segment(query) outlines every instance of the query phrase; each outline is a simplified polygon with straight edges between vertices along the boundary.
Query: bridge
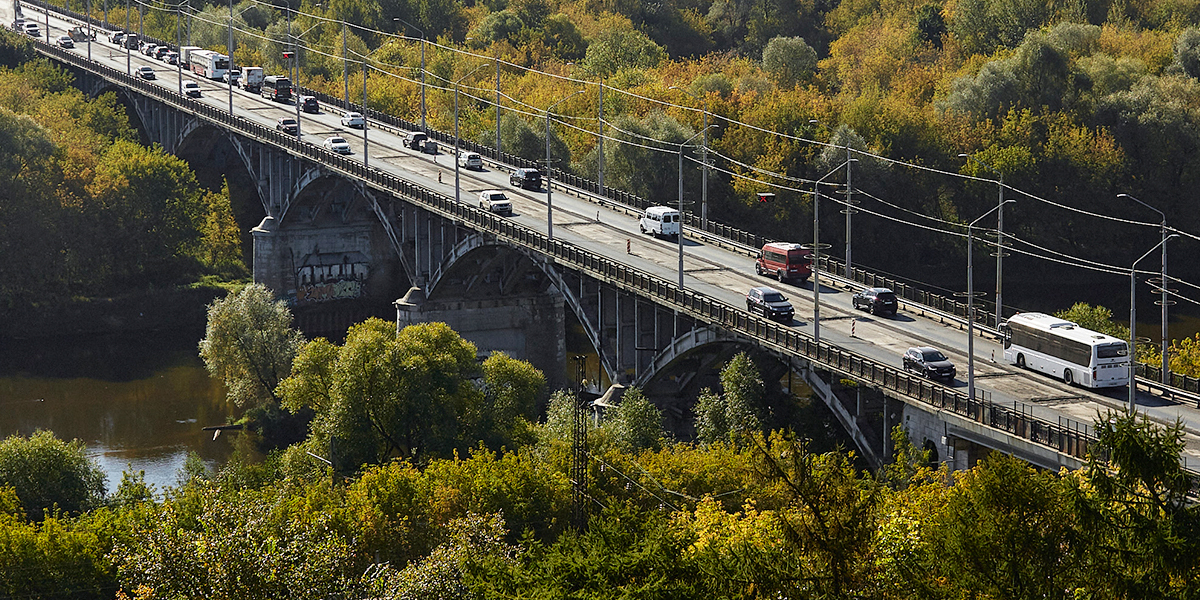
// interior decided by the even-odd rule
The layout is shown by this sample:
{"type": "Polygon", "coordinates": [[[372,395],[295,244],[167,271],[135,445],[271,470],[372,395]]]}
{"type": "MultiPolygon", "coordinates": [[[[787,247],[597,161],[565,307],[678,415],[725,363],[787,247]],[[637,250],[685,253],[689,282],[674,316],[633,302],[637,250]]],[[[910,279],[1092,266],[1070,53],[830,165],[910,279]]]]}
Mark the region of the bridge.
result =
{"type": "MultiPolygon", "coordinates": [[[[299,115],[296,109],[209,81],[107,43],[102,35],[69,51],[37,40],[37,51],[74,72],[77,85],[92,95],[114,90],[131,108],[146,139],[204,168],[218,169],[259,198],[263,217],[254,231],[253,277],[290,301],[307,330],[336,330],[367,315],[388,311],[399,323],[444,320],[484,351],[505,351],[543,368],[552,384],[562,386],[568,378],[567,334],[581,335],[593,350],[575,367],[593,382],[606,380],[642,386],[677,426],[688,422],[688,402],[704,387],[716,387],[715,370],[736,351],[747,350],[772,359],[763,379],[770,385],[804,381],[826,404],[871,464],[882,465],[889,454],[887,430],[901,424],[915,442],[955,468],[966,468],[988,452],[1001,450],[1046,468],[1079,467],[1093,438],[1089,424],[1097,414],[1122,410],[1125,388],[1098,393],[1003,364],[992,326],[980,315],[976,354],[976,398],[967,396],[962,378],[946,386],[903,371],[899,356],[910,345],[934,345],[964,368],[967,343],[962,303],[909,289],[856,268],[846,280],[836,259],[822,260],[820,339],[814,336],[812,287],[783,287],[797,309],[797,320],[782,325],[744,311],[745,290],[766,283],[754,274],[750,257],[762,239],[726,226],[689,222],[680,261],[677,244],[640,235],[635,217],[639,200],[612,192],[600,197],[594,184],[580,180],[554,181],[551,214],[545,194],[510,189],[506,174],[521,160],[471,145],[490,158],[482,172],[462,171],[461,203],[455,199],[453,155],[428,155],[403,147],[403,135],[417,126],[322,95],[321,113],[302,116],[299,136],[275,129],[276,118],[299,115]],[[873,318],[851,308],[849,291],[864,284],[890,284],[902,293],[902,310],[894,319],[873,318]],[[479,208],[472,199],[485,189],[503,189],[513,201],[513,216],[500,216],[479,208]],[[348,109],[367,113],[371,119],[363,131],[341,126],[340,115],[348,109]],[[335,133],[350,141],[353,154],[341,155],[321,147],[320,140],[335,133]],[[202,96],[193,99],[179,93],[184,81],[198,81],[202,96]],[[149,81],[131,74],[139,66],[151,66],[157,78],[149,81]]],[[[1187,433],[1184,467],[1200,466],[1200,414],[1193,395],[1142,380],[1138,410],[1162,424],[1182,420],[1187,433]]],[[[84,21],[83,16],[54,9],[39,17],[57,33],[84,21]]]]}

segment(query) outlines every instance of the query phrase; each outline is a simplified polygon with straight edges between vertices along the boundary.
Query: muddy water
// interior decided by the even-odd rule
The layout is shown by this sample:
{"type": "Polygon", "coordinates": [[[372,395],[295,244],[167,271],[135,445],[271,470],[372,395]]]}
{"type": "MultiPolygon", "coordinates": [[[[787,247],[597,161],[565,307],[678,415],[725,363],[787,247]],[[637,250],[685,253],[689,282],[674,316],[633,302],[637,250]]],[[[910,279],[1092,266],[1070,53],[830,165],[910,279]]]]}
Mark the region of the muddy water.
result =
{"type": "Polygon", "coordinates": [[[109,492],[114,491],[124,470],[145,471],[146,480],[159,490],[173,484],[189,452],[195,452],[210,465],[222,464],[232,451],[227,435],[214,441],[211,432],[204,432],[201,427],[226,423],[235,413],[224,401],[224,387],[210,379],[196,353],[197,335],[179,334],[61,338],[42,340],[0,340],[0,437],[30,434],[39,429],[51,430],[61,439],[80,439],[107,476],[109,492]]]}

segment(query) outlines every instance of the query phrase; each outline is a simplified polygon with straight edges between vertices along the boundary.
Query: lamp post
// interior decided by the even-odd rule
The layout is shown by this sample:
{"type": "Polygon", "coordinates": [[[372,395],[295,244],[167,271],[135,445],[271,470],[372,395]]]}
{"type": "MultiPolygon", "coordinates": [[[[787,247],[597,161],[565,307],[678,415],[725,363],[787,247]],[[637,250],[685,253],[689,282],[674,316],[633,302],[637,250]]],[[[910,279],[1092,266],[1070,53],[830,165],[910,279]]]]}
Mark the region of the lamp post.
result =
{"type": "Polygon", "coordinates": [[[547,224],[548,238],[553,239],[553,224],[552,189],[550,177],[551,160],[550,147],[550,122],[553,109],[558,105],[575,96],[583,93],[583,90],[579,90],[554,103],[547,108],[546,113],[546,126],[545,133],[546,155],[546,166],[544,174],[547,202],[547,224]]]}
{"type": "Polygon", "coordinates": [[[233,9],[233,0],[229,0],[229,20],[227,46],[228,61],[226,76],[228,87],[228,108],[231,116],[233,113],[233,82],[232,73],[234,53],[233,30],[232,28],[234,16],[233,9]]]}
{"type": "Polygon", "coordinates": [[[125,14],[126,18],[125,29],[125,36],[122,37],[122,45],[124,45],[126,50],[127,66],[127,75],[131,75],[131,57],[129,49],[129,41],[128,39],[130,27],[130,0],[126,0],[126,9],[125,14]]]}
{"type": "Polygon", "coordinates": [[[342,40],[343,49],[344,93],[344,106],[346,111],[350,111],[349,94],[349,85],[348,81],[349,73],[349,67],[347,47],[347,33],[348,23],[342,20],[343,30],[342,40]]]}
{"type": "Polygon", "coordinates": [[[997,176],[998,192],[997,216],[996,287],[995,314],[995,321],[997,328],[1001,322],[1003,309],[1002,298],[1002,268],[1004,255],[1003,210],[999,208],[1005,204],[1004,195],[1003,175],[981,160],[968,154],[959,154],[958,156],[977,163],[997,176]]]}
{"type": "Polygon", "coordinates": [[[182,65],[183,59],[182,55],[179,51],[181,48],[181,19],[180,10],[185,2],[181,2],[176,4],[177,28],[176,26],[177,39],[177,45],[176,43],[177,55],[176,60],[177,72],[178,92],[182,97],[183,93],[182,84],[182,65]]]}
{"type": "MultiPolygon", "coordinates": [[[[707,132],[709,128],[707,121],[707,94],[702,99],[703,104],[702,131],[704,135],[702,155],[702,192],[701,215],[701,228],[706,230],[708,221],[707,210],[707,186],[708,172],[707,149],[707,132]]],[[[671,86],[667,89],[672,89],[680,91],[697,100],[702,100],[691,93],[677,86],[671,86]]]]}
{"type": "Polygon", "coordinates": [[[1167,260],[1166,255],[1167,251],[1165,242],[1168,238],[1167,232],[1168,228],[1165,215],[1163,212],[1151,206],[1128,194],[1118,194],[1118,198],[1128,198],[1158,213],[1161,218],[1161,261],[1160,281],[1161,329],[1161,382],[1165,384],[1169,383],[1170,378],[1168,354],[1168,307],[1171,303],[1167,297],[1167,287],[1166,270],[1167,260]]]}
{"type": "Polygon", "coordinates": [[[820,285],[819,280],[819,252],[824,247],[819,241],[819,184],[829,177],[839,172],[848,163],[858,159],[848,159],[845,163],[840,164],[828,173],[813,182],[813,209],[814,213],[813,222],[813,242],[809,248],[812,252],[811,259],[811,272],[813,280],[814,302],[814,316],[813,321],[815,342],[820,343],[820,332],[819,325],[820,321],[819,310],[820,285]]]}
{"type": "Polygon", "coordinates": [[[974,399],[974,315],[973,254],[973,229],[976,223],[989,215],[993,212],[1001,209],[1004,204],[1015,203],[1014,199],[1009,199],[992,208],[976,219],[968,225],[967,254],[968,265],[967,270],[967,282],[968,288],[967,292],[968,350],[968,399],[974,399]]]}
{"type": "Polygon", "coordinates": [[[426,123],[426,67],[425,52],[426,40],[425,33],[421,29],[398,17],[394,17],[392,21],[402,23],[415,30],[420,34],[421,38],[421,130],[427,132],[426,123]]]}
{"type": "Polygon", "coordinates": [[[485,63],[477,66],[469,72],[456,80],[454,84],[454,155],[453,155],[455,174],[455,199],[456,203],[461,202],[460,195],[459,127],[459,93],[461,81],[465,79],[487,64],[485,63]]]}
{"type": "Polygon", "coordinates": [[[86,5],[87,20],[88,28],[87,51],[88,60],[91,61],[91,45],[93,33],[92,26],[92,19],[90,3],[91,0],[87,0],[86,5]]]}
{"type": "Polygon", "coordinates": [[[1128,387],[1128,412],[1132,415],[1136,410],[1135,400],[1136,392],[1134,363],[1136,351],[1136,264],[1161,247],[1165,250],[1166,243],[1170,238],[1178,237],[1178,233],[1163,237],[1159,243],[1144,254],[1132,264],[1130,271],[1130,333],[1128,387]]]}
{"type": "Polygon", "coordinates": [[[686,146],[698,137],[702,135],[706,135],[709,128],[716,128],[717,125],[706,126],[703,129],[692,136],[680,144],[678,154],[678,197],[679,231],[677,235],[678,255],[678,282],[680,291],[684,288],[683,243],[684,221],[683,216],[684,212],[683,199],[683,153],[686,146]]]}

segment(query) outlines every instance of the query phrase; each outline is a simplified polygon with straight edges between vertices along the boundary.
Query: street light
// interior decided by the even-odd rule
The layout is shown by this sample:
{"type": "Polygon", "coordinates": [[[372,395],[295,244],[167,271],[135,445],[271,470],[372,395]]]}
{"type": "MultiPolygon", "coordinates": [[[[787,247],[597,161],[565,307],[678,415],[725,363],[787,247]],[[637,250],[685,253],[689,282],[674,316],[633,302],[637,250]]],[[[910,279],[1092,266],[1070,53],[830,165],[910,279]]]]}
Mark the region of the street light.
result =
{"type": "Polygon", "coordinates": [[[1004,204],[1015,203],[1014,199],[1009,199],[992,208],[976,219],[968,225],[967,252],[968,265],[967,272],[967,282],[968,288],[967,292],[968,350],[968,398],[973,400],[975,396],[974,391],[974,297],[973,272],[973,229],[976,223],[992,213],[1001,209],[1004,204]]]}
{"type": "MultiPolygon", "coordinates": [[[[1002,266],[1004,253],[1003,210],[999,210],[997,214],[996,289],[995,314],[995,321],[997,328],[1001,322],[1003,309],[1002,298],[1002,266]]],[[[981,160],[973,156],[961,152],[958,156],[977,163],[997,176],[999,192],[997,208],[1005,205],[1003,175],[981,160]]]]}
{"type": "MultiPolygon", "coordinates": [[[[706,230],[708,221],[707,208],[707,181],[708,177],[707,142],[707,132],[709,128],[707,121],[707,93],[702,99],[703,102],[702,133],[706,134],[703,142],[702,161],[702,193],[701,216],[701,228],[706,230]]],[[[667,89],[672,89],[680,91],[697,100],[701,99],[684,89],[677,86],[671,86],[667,89]]]]}
{"type": "Polygon", "coordinates": [[[91,55],[91,45],[93,32],[92,27],[92,19],[90,1],[92,0],[87,0],[86,6],[88,30],[87,49],[87,54],[89,62],[92,60],[91,55]]]}
{"type": "MultiPolygon", "coordinates": [[[[1132,415],[1136,409],[1135,401],[1136,391],[1134,366],[1136,343],[1136,264],[1160,247],[1164,249],[1167,241],[1172,238],[1179,237],[1178,233],[1166,236],[1154,247],[1149,250],[1133,263],[1130,270],[1130,333],[1128,387],[1128,412],[1132,415]]],[[[1164,349],[1164,364],[1166,354],[1164,349]]],[[[1164,367],[1164,374],[1167,368],[1164,367]]]]}
{"type": "Polygon", "coordinates": [[[558,105],[575,96],[583,93],[583,90],[579,90],[556,102],[549,106],[546,112],[546,128],[545,133],[546,155],[546,165],[544,176],[547,198],[547,214],[548,238],[553,239],[553,220],[552,195],[550,175],[551,162],[550,147],[550,122],[553,109],[558,105]]]}
{"type": "Polygon", "coordinates": [[[1161,307],[1161,382],[1165,384],[1169,382],[1168,339],[1168,306],[1173,303],[1167,299],[1166,258],[1166,252],[1167,226],[1165,214],[1161,211],[1128,194],[1118,194],[1117,198],[1128,198],[1158,213],[1161,218],[1161,256],[1160,288],[1161,296],[1159,303],[1161,307]]]}
{"type": "MultiPolygon", "coordinates": [[[[233,26],[234,15],[233,10],[233,0],[229,0],[229,18],[227,48],[227,67],[226,76],[228,87],[228,100],[229,112],[232,117],[233,114],[233,84],[232,71],[234,55],[233,26]]],[[[299,121],[297,121],[299,127],[299,121]]]]}
{"type": "Polygon", "coordinates": [[[814,212],[813,227],[813,243],[809,248],[812,252],[810,263],[813,281],[814,301],[814,338],[816,342],[820,343],[819,316],[819,298],[820,294],[819,271],[819,253],[822,248],[829,245],[822,245],[819,241],[819,184],[829,177],[839,172],[841,168],[852,162],[859,160],[851,158],[836,167],[828,173],[813,182],[813,208],[814,212]]]}
{"type": "Polygon", "coordinates": [[[715,124],[710,126],[706,125],[702,130],[693,135],[684,142],[680,144],[678,154],[678,195],[679,231],[677,235],[678,253],[678,281],[680,290],[684,289],[683,242],[684,225],[683,186],[683,153],[685,148],[688,144],[699,136],[707,134],[708,129],[719,127],[715,124]]]}
{"type": "Polygon", "coordinates": [[[425,34],[421,29],[398,17],[394,17],[392,21],[402,23],[415,30],[420,34],[421,38],[421,127],[422,131],[427,131],[426,126],[426,93],[425,89],[426,85],[425,75],[426,71],[425,50],[426,39],[425,34]]]}
{"type": "Polygon", "coordinates": [[[454,84],[454,153],[453,157],[454,161],[455,177],[455,199],[456,203],[461,202],[460,195],[459,132],[459,84],[465,79],[476,72],[481,68],[488,65],[484,63],[477,66],[469,72],[456,80],[454,84]]]}

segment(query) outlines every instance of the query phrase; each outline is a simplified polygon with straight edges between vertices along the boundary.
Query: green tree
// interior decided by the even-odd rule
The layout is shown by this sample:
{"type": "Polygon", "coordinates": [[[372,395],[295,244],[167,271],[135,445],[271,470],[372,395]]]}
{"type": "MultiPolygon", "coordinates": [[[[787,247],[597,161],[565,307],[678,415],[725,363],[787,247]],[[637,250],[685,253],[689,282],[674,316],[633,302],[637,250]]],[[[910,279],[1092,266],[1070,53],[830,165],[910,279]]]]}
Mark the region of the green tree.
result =
{"type": "Polygon", "coordinates": [[[409,326],[396,333],[394,325],[376,318],[351,327],[340,349],[321,338],[303,346],[291,375],[280,384],[280,394],[288,410],[314,409],[316,416],[309,440],[318,450],[332,446],[339,471],[396,457],[411,459],[417,454],[434,458],[472,447],[479,439],[499,444],[527,428],[522,424],[543,384],[540,372],[524,364],[500,355],[486,365],[482,387],[471,382],[481,374],[474,347],[442,322],[409,326]]]}
{"type": "Polygon", "coordinates": [[[919,38],[922,42],[928,43],[937,49],[942,49],[942,37],[947,33],[947,29],[941,6],[931,3],[920,6],[916,12],[917,21],[917,30],[919,38]]]}
{"type": "Polygon", "coordinates": [[[807,44],[803,38],[777,36],[770,40],[763,51],[762,58],[763,68],[780,88],[790,89],[797,84],[807,81],[815,71],[817,64],[817,52],[807,44]]]}
{"type": "Polygon", "coordinates": [[[1057,474],[1036,470],[1022,460],[996,453],[991,455],[972,470],[957,474],[956,485],[950,490],[945,508],[929,517],[928,529],[924,534],[929,544],[926,566],[958,596],[1025,598],[1067,598],[1064,592],[1077,580],[1076,566],[1069,559],[1075,538],[1075,523],[1068,505],[1064,500],[1064,487],[1057,474]]]}
{"type": "Polygon", "coordinates": [[[558,58],[565,61],[578,60],[584,57],[588,44],[573,21],[564,14],[554,14],[547,18],[543,27],[545,44],[558,58]]]}
{"type": "Polygon", "coordinates": [[[696,417],[695,426],[699,440],[706,444],[734,440],[761,430],[765,416],[764,403],[765,392],[763,382],[757,368],[747,353],[743,352],[735,356],[720,373],[723,392],[718,394],[706,389],[702,393],[695,409],[696,417]]]}
{"type": "Polygon", "coordinates": [[[1104,306],[1093,306],[1082,302],[1073,304],[1071,308],[1054,313],[1054,316],[1077,324],[1082,327],[1121,339],[1127,340],[1130,336],[1128,327],[1114,321],[1112,311],[1104,306]]]}
{"type": "Polygon", "coordinates": [[[1105,590],[1105,598],[1193,598],[1200,590],[1200,516],[1200,511],[1187,497],[1193,481],[1180,464],[1179,456],[1185,447],[1183,425],[1178,422],[1168,427],[1162,427],[1137,414],[1111,413],[1098,420],[1095,427],[1097,441],[1084,471],[1087,484],[1075,487],[1072,504],[1082,536],[1083,556],[1079,578],[1091,590],[1105,590]]]}
{"type": "Polygon", "coordinates": [[[640,388],[633,387],[625,392],[619,404],[611,409],[606,418],[606,426],[612,430],[614,440],[628,452],[637,452],[643,450],[658,450],[661,446],[664,435],[661,412],[645,397],[640,388]]]}
{"type": "Polygon", "coordinates": [[[587,71],[599,77],[610,77],[620,71],[628,69],[641,70],[654,68],[667,58],[666,51],[647,36],[637,30],[615,28],[605,30],[591,42],[586,51],[583,64],[587,71]]]}
{"type": "Polygon", "coordinates": [[[1200,78],[1200,30],[1190,28],[1184,30],[1178,37],[1174,46],[1175,64],[1189,76],[1195,78],[1200,78]]]}
{"type": "Polygon", "coordinates": [[[224,180],[221,192],[210,192],[205,195],[203,201],[206,208],[200,247],[203,262],[210,268],[224,274],[235,277],[245,275],[246,269],[242,256],[240,228],[234,218],[230,202],[228,181],[224,180]]]}
{"type": "Polygon", "coordinates": [[[199,342],[199,352],[210,374],[222,380],[228,389],[227,397],[238,406],[247,407],[276,405],[280,401],[275,389],[291,370],[293,361],[303,340],[302,334],[292,326],[293,317],[285,302],[276,300],[268,289],[260,284],[252,284],[227,297],[215,300],[208,308],[208,319],[205,337],[199,342]]]}
{"type": "Polygon", "coordinates": [[[469,589],[466,574],[470,564],[488,562],[495,568],[495,561],[511,564],[517,548],[505,542],[507,532],[503,517],[499,515],[469,515],[451,522],[448,526],[450,540],[434,549],[429,555],[398,570],[384,566],[369,571],[364,579],[372,597],[411,600],[434,598],[441,600],[471,600],[477,597],[469,589]]]}
{"type": "Polygon", "coordinates": [[[515,42],[516,37],[525,26],[525,24],[514,10],[503,10],[487,15],[477,26],[473,33],[473,37],[489,44],[501,41],[515,42]]]}
{"type": "Polygon", "coordinates": [[[39,521],[48,516],[56,509],[72,514],[77,514],[100,505],[105,494],[104,473],[87,455],[85,445],[79,440],[67,442],[58,439],[49,431],[40,430],[28,437],[13,435],[0,442],[0,488],[12,487],[20,501],[24,514],[32,520],[39,521]]]}

